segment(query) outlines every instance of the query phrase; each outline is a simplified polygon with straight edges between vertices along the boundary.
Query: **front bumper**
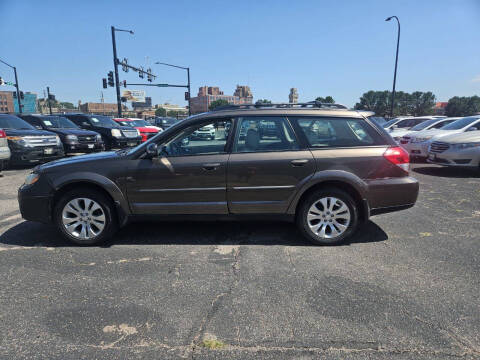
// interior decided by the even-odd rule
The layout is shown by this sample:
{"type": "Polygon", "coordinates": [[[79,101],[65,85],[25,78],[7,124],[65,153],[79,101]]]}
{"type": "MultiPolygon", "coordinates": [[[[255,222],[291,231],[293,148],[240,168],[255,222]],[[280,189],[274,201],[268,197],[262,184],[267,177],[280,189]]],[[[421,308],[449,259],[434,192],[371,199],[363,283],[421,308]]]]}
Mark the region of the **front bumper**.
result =
{"type": "Polygon", "coordinates": [[[133,138],[114,138],[112,141],[112,147],[115,148],[124,148],[133,147],[139,145],[142,141],[142,139],[140,135],[139,137],[133,138]]]}
{"type": "Polygon", "coordinates": [[[65,153],[83,153],[94,152],[103,151],[104,149],[104,144],[102,143],[89,143],[91,144],[83,143],[77,143],[73,144],[65,143],[64,146],[65,153]]]}
{"type": "Polygon", "coordinates": [[[441,153],[428,152],[427,162],[440,165],[459,167],[463,167],[476,168],[480,166],[480,149],[476,148],[470,148],[472,149],[460,150],[448,150],[441,153]]]}
{"type": "Polygon", "coordinates": [[[22,185],[18,191],[18,201],[21,214],[22,218],[26,220],[44,223],[51,223],[51,212],[52,214],[51,208],[52,200],[51,196],[45,195],[38,195],[36,190],[33,190],[34,186],[22,185]]]}
{"type": "Polygon", "coordinates": [[[370,214],[373,215],[405,209],[413,206],[417,201],[419,190],[419,184],[417,180],[412,177],[405,176],[407,177],[382,179],[368,180],[366,182],[368,186],[367,200],[370,208],[370,214]]]}
{"type": "Polygon", "coordinates": [[[429,142],[425,141],[427,142],[417,143],[413,143],[401,144],[402,147],[406,150],[407,150],[411,157],[413,157],[426,158],[428,154],[428,150],[429,142]]]}
{"type": "Polygon", "coordinates": [[[31,164],[38,163],[47,162],[61,158],[65,155],[64,151],[63,146],[58,146],[54,147],[27,147],[17,148],[11,151],[10,164],[31,164]],[[46,148],[50,149],[47,153],[46,148]]]}

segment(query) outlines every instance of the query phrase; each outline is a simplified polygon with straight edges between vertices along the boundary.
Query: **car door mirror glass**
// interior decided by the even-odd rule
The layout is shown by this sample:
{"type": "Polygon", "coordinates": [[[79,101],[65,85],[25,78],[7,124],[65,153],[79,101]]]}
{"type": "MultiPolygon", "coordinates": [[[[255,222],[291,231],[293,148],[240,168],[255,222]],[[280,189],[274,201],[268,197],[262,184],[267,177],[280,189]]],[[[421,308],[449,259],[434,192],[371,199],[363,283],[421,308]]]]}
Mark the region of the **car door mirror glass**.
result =
{"type": "Polygon", "coordinates": [[[147,145],[146,149],[146,153],[148,157],[152,158],[158,155],[158,145],[155,143],[151,143],[147,145]]]}

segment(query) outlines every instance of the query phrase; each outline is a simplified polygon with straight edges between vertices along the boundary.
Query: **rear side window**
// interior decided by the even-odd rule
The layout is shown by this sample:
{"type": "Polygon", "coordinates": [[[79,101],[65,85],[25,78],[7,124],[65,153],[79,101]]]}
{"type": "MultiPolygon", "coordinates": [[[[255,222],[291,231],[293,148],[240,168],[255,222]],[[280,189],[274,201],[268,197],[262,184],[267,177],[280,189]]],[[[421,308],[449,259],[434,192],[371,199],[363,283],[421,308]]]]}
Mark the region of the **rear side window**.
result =
{"type": "Polygon", "coordinates": [[[350,147],[378,145],[382,143],[381,136],[374,131],[366,122],[361,119],[349,118],[338,118],[299,117],[295,118],[288,118],[295,123],[306,139],[309,147],[319,148],[328,147],[350,147]]]}

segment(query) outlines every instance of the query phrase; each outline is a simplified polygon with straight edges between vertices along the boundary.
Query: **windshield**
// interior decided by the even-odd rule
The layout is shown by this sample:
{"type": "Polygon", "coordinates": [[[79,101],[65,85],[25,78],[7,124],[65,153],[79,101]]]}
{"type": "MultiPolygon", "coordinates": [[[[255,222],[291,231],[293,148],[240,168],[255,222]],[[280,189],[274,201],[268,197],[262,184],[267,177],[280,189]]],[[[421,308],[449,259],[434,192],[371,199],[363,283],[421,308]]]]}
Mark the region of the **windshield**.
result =
{"type": "Polygon", "coordinates": [[[78,125],[77,127],[73,122],[64,117],[56,116],[49,116],[47,117],[42,117],[40,118],[45,127],[50,128],[57,128],[74,129],[78,129],[78,125]]]}
{"type": "Polygon", "coordinates": [[[382,125],[384,128],[388,128],[390,126],[394,124],[399,120],[397,119],[393,119],[391,120],[390,120],[382,125]]]}
{"type": "Polygon", "coordinates": [[[176,119],[174,118],[164,118],[163,120],[162,118],[160,122],[163,124],[166,124],[171,125],[175,123],[176,121],[176,119]]]}
{"type": "Polygon", "coordinates": [[[35,130],[35,127],[34,127],[28,123],[21,119],[15,116],[7,115],[9,116],[0,116],[0,128],[3,129],[16,129],[35,130]]]}
{"type": "Polygon", "coordinates": [[[123,126],[134,127],[134,125],[132,121],[128,121],[116,120],[116,124],[117,123],[123,126]]]}
{"type": "Polygon", "coordinates": [[[130,122],[134,124],[134,126],[139,127],[143,127],[150,126],[150,125],[147,121],[139,119],[140,120],[133,120],[130,122]]]}
{"type": "Polygon", "coordinates": [[[428,120],[420,123],[410,129],[412,131],[418,131],[422,130],[435,123],[439,120],[437,119],[431,119],[433,120],[428,120]]]}
{"type": "Polygon", "coordinates": [[[442,130],[458,130],[463,128],[478,120],[480,118],[478,117],[466,117],[455,121],[440,128],[442,130]]]}
{"type": "Polygon", "coordinates": [[[97,115],[93,115],[95,116],[90,116],[91,123],[95,126],[111,128],[115,128],[120,126],[113,120],[113,119],[107,116],[97,115]]]}

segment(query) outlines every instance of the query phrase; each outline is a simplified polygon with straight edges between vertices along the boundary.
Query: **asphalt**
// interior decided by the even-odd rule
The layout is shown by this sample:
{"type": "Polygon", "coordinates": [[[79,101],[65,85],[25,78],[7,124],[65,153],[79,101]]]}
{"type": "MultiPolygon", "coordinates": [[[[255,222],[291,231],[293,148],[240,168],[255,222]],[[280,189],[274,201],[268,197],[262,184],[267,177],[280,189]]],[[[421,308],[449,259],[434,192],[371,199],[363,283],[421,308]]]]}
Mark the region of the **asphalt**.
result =
{"type": "Polygon", "coordinates": [[[128,225],[110,242],[100,247],[76,247],[65,243],[50,226],[23,221],[19,215],[15,193],[29,169],[6,170],[0,185],[0,359],[258,359],[480,359],[480,173],[415,163],[412,173],[421,183],[420,199],[413,209],[375,217],[347,244],[340,246],[312,246],[304,240],[292,224],[267,222],[141,223],[128,225]]]}

